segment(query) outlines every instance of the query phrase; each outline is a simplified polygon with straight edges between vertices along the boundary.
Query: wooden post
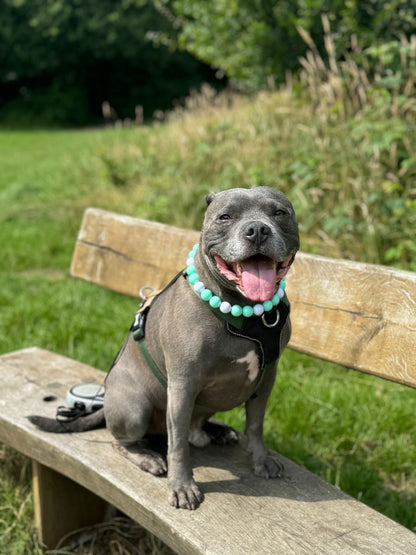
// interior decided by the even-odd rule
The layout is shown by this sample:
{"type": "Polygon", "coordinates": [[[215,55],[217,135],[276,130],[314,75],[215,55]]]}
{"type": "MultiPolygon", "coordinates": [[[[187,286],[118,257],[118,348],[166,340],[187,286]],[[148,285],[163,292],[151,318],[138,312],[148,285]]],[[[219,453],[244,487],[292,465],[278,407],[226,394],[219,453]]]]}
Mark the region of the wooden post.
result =
{"type": "Polygon", "coordinates": [[[69,532],[103,521],[108,505],[105,501],[82,486],[61,474],[33,460],[33,486],[36,523],[41,541],[47,548],[52,549],[56,547],[60,539],[69,532]]]}

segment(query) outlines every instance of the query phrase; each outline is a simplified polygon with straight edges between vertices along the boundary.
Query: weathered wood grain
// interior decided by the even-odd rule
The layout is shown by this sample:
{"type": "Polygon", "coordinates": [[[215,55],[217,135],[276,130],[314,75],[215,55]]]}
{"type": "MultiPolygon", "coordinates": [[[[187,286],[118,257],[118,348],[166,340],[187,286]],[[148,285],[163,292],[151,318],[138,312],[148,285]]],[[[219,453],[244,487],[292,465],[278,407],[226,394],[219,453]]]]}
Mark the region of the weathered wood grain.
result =
{"type": "Polygon", "coordinates": [[[301,254],[297,258],[288,279],[287,291],[292,305],[293,334],[290,346],[295,350],[414,387],[416,386],[416,274],[387,267],[301,254]]]}
{"type": "Polygon", "coordinates": [[[49,549],[55,548],[60,540],[67,534],[78,529],[102,522],[105,518],[108,505],[104,500],[72,480],[50,468],[33,460],[33,492],[36,523],[40,541],[49,549]]]}
{"type": "Polygon", "coordinates": [[[91,208],[86,210],[75,248],[71,268],[72,275],[121,293],[137,297],[142,286],[149,285],[158,289],[169,282],[185,265],[188,254],[193,245],[199,241],[199,233],[162,224],[116,214],[98,209],[91,208]]]}
{"type": "Polygon", "coordinates": [[[195,476],[205,495],[205,502],[194,512],[173,509],[168,503],[166,478],[156,478],[140,470],[112,450],[110,434],[104,429],[82,434],[48,434],[35,429],[26,418],[27,414],[38,413],[54,416],[56,406],[63,403],[66,390],[76,383],[91,381],[102,382],[103,372],[64,357],[36,348],[31,348],[0,356],[0,440],[94,492],[126,513],[158,536],[181,555],[200,553],[211,555],[227,555],[261,553],[309,554],[313,553],[334,554],[412,554],[416,552],[416,535],[336,489],[309,472],[283,457],[287,475],[282,480],[263,480],[252,475],[247,456],[239,447],[211,447],[207,449],[192,449],[195,476]],[[52,395],[56,397],[56,401],[48,402],[42,400],[52,395]]]}
{"type": "MultiPolygon", "coordinates": [[[[411,386],[416,388],[416,274],[390,268],[298,253],[288,279],[288,294],[292,304],[292,317],[293,331],[290,348],[323,359],[411,386]]],[[[94,209],[87,209],[75,248],[71,271],[73,275],[122,293],[136,296],[143,285],[151,285],[158,288],[168,283],[173,276],[184,267],[189,249],[198,241],[199,233],[94,209]]]]}

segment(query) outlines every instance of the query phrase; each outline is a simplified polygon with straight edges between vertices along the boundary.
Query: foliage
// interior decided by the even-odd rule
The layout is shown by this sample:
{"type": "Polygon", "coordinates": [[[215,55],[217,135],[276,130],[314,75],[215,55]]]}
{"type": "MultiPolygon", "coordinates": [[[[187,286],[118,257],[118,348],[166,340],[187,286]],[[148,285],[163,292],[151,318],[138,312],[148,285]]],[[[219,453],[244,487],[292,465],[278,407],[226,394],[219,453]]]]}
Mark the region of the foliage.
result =
{"type": "Polygon", "coordinates": [[[380,262],[402,264],[406,260],[412,269],[416,268],[415,256],[416,248],[412,237],[416,219],[416,197],[413,185],[415,173],[416,147],[414,140],[416,107],[416,35],[379,46],[373,46],[361,51],[356,43],[353,48],[353,53],[340,62],[337,61],[335,45],[330,31],[329,20],[324,15],[323,20],[327,62],[321,55],[311,36],[304,30],[299,31],[311,49],[301,61],[304,70],[300,72],[300,96],[309,98],[313,103],[317,113],[326,125],[344,127],[352,145],[362,152],[363,157],[368,157],[368,163],[360,165],[361,174],[353,186],[358,194],[352,203],[350,211],[355,211],[356,216],[346,216],[345,206],[328,218],[324,227],[335,239],[345,232],[345,226],[355,227],[358,233],[364,224],[374,239],[368,254],[378,252],[380,262]],[[361,170],[370,165],[378,169],[378,177],[375,182],[361,170]],[[361,186],[359,178],[367,179],[367,186],[361,186]],[[385,233],[379,232],[384,227],[385,233]]]}
{"type": "Polygon", "coordinates": [[[30,484],[30,460],[4,446],[0,446],[0,552],[15,555],[29,553],[33,555],[42,555],[42,550],[38,542],[33,515],[33,502],[30,484]]]}
{"type": "Polygon", "coordinates": [[[308,31],[320,49],[323,45],[321,14],[327,13],[332,25],[336,47],[341,56],[348,50],[351,36],[355,35],[363,46],[382,44],[403,34],[409,36],[416,31],[416,3],[412,0],[366,0],[362,1],[352,0],[348,2],[324,0],[248,0],[244,2],[217,0],[208,1],[202,0],[153,0],[157,6],[163,6],[165,11],[170,4],[176,17],[170,16],[179,32],[178,44],[200,59],[220,69],[239,86],[254,89],[283,81],[286,70],[298,70],[298,58],[305,53],[305,45],[296,30],[298,26],[308,31]]]}
{"type": "Polygon", "coordinates": [[[321,14],[326,14],[331,23],[337,60],[342,60],[351,50],[351,37],[357,37],[363,49],[376,52],[376,58],[384,49],[388,66],[394,70],[400,63],[400,55],[393,56],[389,45],[396,44],[400,36],[409,38],[416,30],[416,0],[352,0],[345,2],[338,0],[247,0],[243,2],[218,0],[122,0],[116,2],[93,0],[4,0],[0,5],[0,119],[4,125],[80,125],[102,121],[101,105],[107,100],[113,108],[114,117],[135,119],[135,106],[143,106],[146,119],[156,110],[171,108],[174,100],[178,101],[205,81],[221,86],[214,74],[230,79],[239,89],[254,90],[282,83],[289,72],[299,70],[299,58],[305,55],[307,47],[298,31],[302,29],[308,33],[320,51],[324,51],[325,39],[321,24],[321,14]]]}
{"type": "Polygon", "coordinates": [[[128,189],[137,215],[193,228],[200,226],[204,207],[202,193],[237,186],[249,187],[260,185],[276,186],[288,195],[294,203],[300,225],[303,249],[321,254],[392,265],[416,270],[415,245],[413,235],[416,224],[416,197],[414,185],[415,165],[415,125],[406,107],[405,112],[392,112],[396,103],[393,97],[383,96],[381,90],[369,88],[367,104],[353,111],[354,103],[347,94],[348,86],[340,85],[339,92],[325,95],[329,80],[321,80],[322,87],[310,101],[303,90],[308,81],[305,77],[296,96],[288,88],[272,93],[261,93],[252,99],[227,93],[218,94],[206,87],[201,95],[193,95],[187,100],[185,109],[177,109],[166,116],[170,125],[156,136],[150,135],[146,145],[124,147],[116,146],[99,154],[106,174],[115,185],[128,189]],[[181,213],[173,212],[171,206],[182,204],[181,213]]]}
{"type": "Polygon", "coordinates": [[[189,55],[160,48],[156,49],[146,38],[146,33],[155,27],[162,30],[167,27],[167,22],[153,7],[152,3],[146,0],[123,0],[118,2],[90,0],[4,0],[0,5],[0,83],[2,87],[0,104],[8,104],[0,113],[0,119],[24,124],[24,116],[29,117],[29,124],[38,122],[57,125],[72,124],[80,125],[101,119],[101,103],[108,100],[120,118],[134,118],[136,105],[143,105],[146,118],[156,109],[165,109],[172,106],[172,100],[187,94],[190,88],[199,84],[202,78],[210,79],[210,75],[189,55]]]}

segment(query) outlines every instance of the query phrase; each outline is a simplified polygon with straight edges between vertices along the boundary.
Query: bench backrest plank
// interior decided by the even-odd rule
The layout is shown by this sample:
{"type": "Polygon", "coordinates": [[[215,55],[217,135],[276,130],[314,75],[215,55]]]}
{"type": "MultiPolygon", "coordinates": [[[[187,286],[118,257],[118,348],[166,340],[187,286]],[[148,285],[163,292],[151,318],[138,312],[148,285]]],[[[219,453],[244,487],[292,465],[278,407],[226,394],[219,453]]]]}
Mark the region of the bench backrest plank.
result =
{"type": "MultiPolygon", "coordinates": [[[[288,293],[292,306],[292,319],[293,331],[290,346],[294,350],[407,385],[416,388],[416,274],[386,267],[298,253],[288,279],[288,293]]],[[[148,285],[159,288],[167,284],[174,275],[184,267],[189,249],[200,239],[197,232],[90,208],[85,213],[75,248],[71,269],[72,275],[122,293],[137,297],[141,287],[148,285]]]]}
{"type": "Polygon", "coordinates": [[[199,239],[200,233],[118,214],[90,207],[85,213],[76,244],[71,266],[71,275],[102,286],[120,293],[138,297],[140,288],[146,285],[150,285],[158,289],[168,284],[177,272],[184,268],[189,251],[199,239]]]}
{"type": "Polygon", "coordinates": [[[293,332],[290,346],[295,350],[411,386],[416,388],[416,274],[387,267],[328,258],[299,253],[288,278],[288,294],[293,307],[293,332]]]}

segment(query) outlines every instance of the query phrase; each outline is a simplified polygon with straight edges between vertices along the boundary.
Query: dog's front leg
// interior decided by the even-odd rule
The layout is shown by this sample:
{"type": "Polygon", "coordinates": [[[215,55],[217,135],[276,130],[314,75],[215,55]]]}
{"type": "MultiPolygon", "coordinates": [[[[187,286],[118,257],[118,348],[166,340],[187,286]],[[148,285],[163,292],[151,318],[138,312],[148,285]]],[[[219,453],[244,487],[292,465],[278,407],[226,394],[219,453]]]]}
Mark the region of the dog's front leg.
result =
{"type": "Polygon", "coordinates": [[[190,458],[188,438],[192,413],[194,406],[194,395],[190,388],[190,384],[185,380],[174,380],[169,379],[168,390],[167,418],[168,440],[168,486],[170,490],[169,503],[177,508],[195,510],[203,500],[203,495],[194,481],[190,458]]]}
{"type": "Polygon", "coordinates": [[[264,443],[263,436],[263,423],[267,402],[275,381],[277,366],[275,362],[265,367],[262,382],[255,397],[248,400],[245,405],[246,413],[246,421],[245,434],[247,441],[247,446],[252,458],[254,474],[264,478],[274,478],[281,477],[283,470],[283,465],[277,460],[270,455],[268,450],[264,443]]]}

